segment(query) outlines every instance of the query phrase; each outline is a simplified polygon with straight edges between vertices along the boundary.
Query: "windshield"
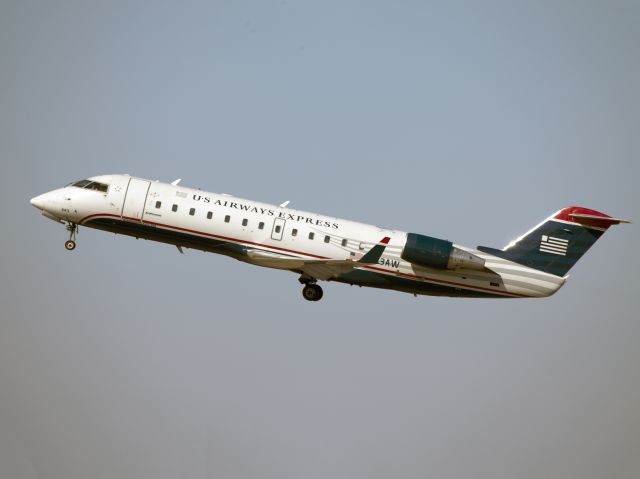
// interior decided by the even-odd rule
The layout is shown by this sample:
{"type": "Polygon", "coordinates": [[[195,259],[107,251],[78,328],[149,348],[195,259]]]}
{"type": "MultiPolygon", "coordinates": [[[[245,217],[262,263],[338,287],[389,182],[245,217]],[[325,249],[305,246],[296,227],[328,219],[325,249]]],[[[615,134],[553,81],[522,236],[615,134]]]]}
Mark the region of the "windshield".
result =
{"type": "Polygon", "coordinates": [[[77,181],[66,186],[73,186],[81,188],[86,189],[94,190],[106,193],[109,185],[95,181],[88,180],[83,180],[77,181]]]}

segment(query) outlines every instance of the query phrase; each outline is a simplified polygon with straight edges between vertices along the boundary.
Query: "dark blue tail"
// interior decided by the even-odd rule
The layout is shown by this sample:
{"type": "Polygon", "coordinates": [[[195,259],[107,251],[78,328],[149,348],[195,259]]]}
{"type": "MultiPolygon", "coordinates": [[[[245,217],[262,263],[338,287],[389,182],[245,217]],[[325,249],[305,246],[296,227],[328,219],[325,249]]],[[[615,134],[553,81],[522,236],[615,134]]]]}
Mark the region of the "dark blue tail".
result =
{"type": "Polygon", "coordinates": [[[628,221],[614,218],[596,211],[574,206],[562,209],[528,232],[508,245],[502,250],[479,246],[479,250],[535,269],[559,276],[564,276],[583,255],[604,233],[610,226],[628,221]]]}

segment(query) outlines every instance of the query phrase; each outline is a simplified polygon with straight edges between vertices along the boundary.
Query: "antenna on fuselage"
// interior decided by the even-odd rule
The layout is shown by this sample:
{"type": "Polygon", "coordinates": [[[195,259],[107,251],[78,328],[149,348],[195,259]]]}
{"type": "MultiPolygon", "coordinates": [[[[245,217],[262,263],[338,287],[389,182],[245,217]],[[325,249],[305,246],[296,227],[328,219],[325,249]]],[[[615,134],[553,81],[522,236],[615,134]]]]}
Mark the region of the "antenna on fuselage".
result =
{"type": "Polygon", "coordinates": [[[172,182],[171,181],[171,185],[175,186],[179,184],[182,180],[180,177],[179,179],[177,179],[172,182]]]}
{"type": "Polygon", "coordinates": [[[286,208],[290,202],[289,200],[279,205],[279,207],[284,208],[286,208]]]}

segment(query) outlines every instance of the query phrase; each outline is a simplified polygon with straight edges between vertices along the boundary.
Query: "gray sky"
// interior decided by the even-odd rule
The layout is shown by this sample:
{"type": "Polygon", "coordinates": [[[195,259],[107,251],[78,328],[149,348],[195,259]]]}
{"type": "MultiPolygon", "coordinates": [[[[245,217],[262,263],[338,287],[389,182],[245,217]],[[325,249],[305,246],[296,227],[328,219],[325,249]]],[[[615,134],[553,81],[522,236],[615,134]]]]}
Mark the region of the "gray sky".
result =
{"type": "Polygon", "coordinates": [[[35,195],[89,175],[118,172],[168,181],[181,177],[186,185],[277,203],[290,199],[294,207],[451,239],[462,244],[500,247],[561,207],[576,204],[639,221],[640,81],[640,5],[636,2],[174,2],[53,2],[5,1],[0,4],[0,152],[4,168],[0,343],[0,477],[61,479],[112,478],[543,478],[637,478],[640,474],[639,234],[637,225],[614,228],[577,264],[567,285],[555,296],[544,300],[469,300],[423,297],[326,283],[323,302],[306,303],[294,274],[251,267],[223,257],[188,250],[183,257],[172,247],[81,229],[77,251],[64,251],[64,228],[39,216],[27,200],[35,195]]]}

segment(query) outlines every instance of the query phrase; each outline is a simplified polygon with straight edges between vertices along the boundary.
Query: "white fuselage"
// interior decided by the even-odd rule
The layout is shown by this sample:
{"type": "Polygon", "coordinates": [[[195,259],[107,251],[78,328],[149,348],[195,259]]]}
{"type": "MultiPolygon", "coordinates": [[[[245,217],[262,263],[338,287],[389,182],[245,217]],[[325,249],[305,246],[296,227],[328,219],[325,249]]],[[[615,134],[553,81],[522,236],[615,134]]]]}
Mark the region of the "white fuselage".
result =
{"type": "Polygon", "coordinates": [[[455,296],[533,297],[548,296],[558,290],[564,282],[562,278],[523,266],[474,249],[456,246],[485,260],[485,270],[445,269],[426,268],[403,260],[401,254],[407,240],[407,233],[346,220],[166,183],[136,178],[125,175],[106,175],[89,178],[109,185],[106,192],[68,186],[45,194],[31,201],[47,216],[71,223],[149,239],[184,247],[225,254],[253,264],[298,271],[276,261],[264,261],[264,255],[311,260],[358,260],[384,237],[391,238],[377,264],[364,265],[349,274],[326,278],[347,283],[406,291],[410,293],[455,296]],[[258,251],[263,256],[256,258],[251,251],[258,251]]]}

